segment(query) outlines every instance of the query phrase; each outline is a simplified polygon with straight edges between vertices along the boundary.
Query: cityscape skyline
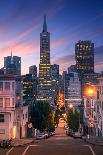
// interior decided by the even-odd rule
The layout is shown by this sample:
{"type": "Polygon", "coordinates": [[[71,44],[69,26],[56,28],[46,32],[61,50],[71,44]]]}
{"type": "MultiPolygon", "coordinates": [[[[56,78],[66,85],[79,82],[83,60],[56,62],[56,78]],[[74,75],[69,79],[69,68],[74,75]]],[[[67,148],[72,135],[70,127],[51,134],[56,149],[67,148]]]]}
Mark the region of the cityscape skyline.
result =
{"type": "Polygon", "coordinates": [[[55,63],[60,65],[60,71],[66,70],[71,65],[75,63],[74,57],[75,57],[74,53],[75,49],[75,43],[79,40],[90,40],[94,43],[96,48],[95,51],[95,67],[96,71],[101,71],[103,66],[102,61],[102,48],[103,50],[102,27],[103,23],[101,20],[103,17],[102,4],[103,2],[92,1],[81,2],[83,1],[79,0],[79,6],[72,2],[68,2],[67,0],[59,0],[51,2],[45,1],[45,3],[41,0],[37,2],[30,0],[29,2],[24,0],[20,1],[14,0],[10,0],[10,4],[6,1],[0,1],[1,11],[1,16],[0,20],[1,26],[1,35],[0,39],[1,45],[0,51],[1,55],[0,62],[0,67],[3,67],[3,57],[10,55],[12,49],[14,55],[21,57],[22,67],[22,74],[29,73],[29,66],[34,65],[39,65],[40,52],[39,45],[40,45],[39,40],[39,35],[42,30],[43,16],[46,11],[47,17],[48,29],[51,34],[51,64],[55,63]],[[43,9],[39,6],[43,5],[43,9]],[[65,32],[61,31],[65,28],[65,32]],[[40,12],[37,13],[38,8],[40,12]]]}

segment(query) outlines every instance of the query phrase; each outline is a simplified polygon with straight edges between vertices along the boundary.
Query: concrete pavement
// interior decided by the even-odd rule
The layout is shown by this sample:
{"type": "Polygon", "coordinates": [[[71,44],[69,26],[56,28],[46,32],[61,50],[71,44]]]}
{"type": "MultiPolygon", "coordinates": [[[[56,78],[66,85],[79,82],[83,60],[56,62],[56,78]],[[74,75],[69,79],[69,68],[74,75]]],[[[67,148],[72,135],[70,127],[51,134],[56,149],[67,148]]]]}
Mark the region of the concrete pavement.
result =
{"type": "Polygon", "coordinates": [[[0,149],[0,155],[103,155],[103,149],[98,146],[98,148],[97,148],[94,146],[89,145],[81,139],[74,139],[70,137],[65,135],[65,131],[64,128],[57,128],[56,131],[56,135],[47,139],[40,140],[36,140],[29,145],[22,147],[14,147],[10,149],[0,149]]]}

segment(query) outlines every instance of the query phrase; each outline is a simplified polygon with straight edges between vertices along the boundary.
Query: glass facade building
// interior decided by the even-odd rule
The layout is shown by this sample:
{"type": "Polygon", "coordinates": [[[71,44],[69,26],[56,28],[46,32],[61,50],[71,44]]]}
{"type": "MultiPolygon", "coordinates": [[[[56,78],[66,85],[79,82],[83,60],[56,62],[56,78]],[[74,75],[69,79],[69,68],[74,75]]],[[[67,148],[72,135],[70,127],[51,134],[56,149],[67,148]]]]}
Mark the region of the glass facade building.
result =
{"type": "Polygon", "coordinates": [[[38,92],[37,100],[41,100],[50,101],[51,104],[52,100],[52,87],[51,72],[50,56],[50,33],[47,31],[46,16],[45,14],[44,17],[43,30],[41,34],[40,32],[40,57],[39,72],[39,77],[38,92]]]}
{"type": "Polygon", "coordinates": [[[77,72],[81,74],[90,73],[94,73],[94,43],[93,43],[90,41],[78,41],[75,45],[75,52],[76,66],[77,72]]]}

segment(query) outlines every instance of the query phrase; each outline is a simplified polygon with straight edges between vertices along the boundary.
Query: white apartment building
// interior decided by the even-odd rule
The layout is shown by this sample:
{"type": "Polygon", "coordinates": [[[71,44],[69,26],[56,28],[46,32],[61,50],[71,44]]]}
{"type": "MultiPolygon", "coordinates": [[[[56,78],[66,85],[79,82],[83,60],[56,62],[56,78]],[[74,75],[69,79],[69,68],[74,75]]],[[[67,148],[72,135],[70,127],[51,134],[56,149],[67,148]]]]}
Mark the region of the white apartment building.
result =
{"type": "Polygon", "coordinates": [[[97,86],[97,94],[95,98],[95,106],[94,117],[94,121],[96,133],[97,136],[103,136],[103,77],[99,78],[98,77],[99,83],[97,86]]]}
{"type": "Polygon", "coordinates": [[[85,95],[84,100],[84,122],[85,126],[86,126],[90,129],[93,134],[94,134],[94,114],[95,104],[95,100],[92,96],[92,98],[90,97],[86,97],[85,95]]]}
{"type": "Polygon", "coordinates": [[[26,106],[20,106],[16,107],[16,102],[20,101],[21,96],[18,97],[16,94],[16,86],[17,88],[16,77],[13,75],[0,75],[0,139],[7,139],[16,138],[25,137],[26,135],[26,127],[24,131],[24,127],[28,121],[28,107],[26,106]]]}

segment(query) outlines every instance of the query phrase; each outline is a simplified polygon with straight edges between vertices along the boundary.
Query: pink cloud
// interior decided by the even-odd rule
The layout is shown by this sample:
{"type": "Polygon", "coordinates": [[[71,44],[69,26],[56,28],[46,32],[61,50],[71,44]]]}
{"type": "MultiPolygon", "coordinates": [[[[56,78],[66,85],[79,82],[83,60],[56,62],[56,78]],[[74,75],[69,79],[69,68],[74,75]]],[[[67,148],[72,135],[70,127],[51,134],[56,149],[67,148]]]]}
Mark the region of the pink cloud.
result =
{"type": "Polygon", "coordinates": [[[51,44],[51,48],[57,48],[63,45],[66,41],[65,39],[61,39],[57,40],[53,40],[51,44]]]}

